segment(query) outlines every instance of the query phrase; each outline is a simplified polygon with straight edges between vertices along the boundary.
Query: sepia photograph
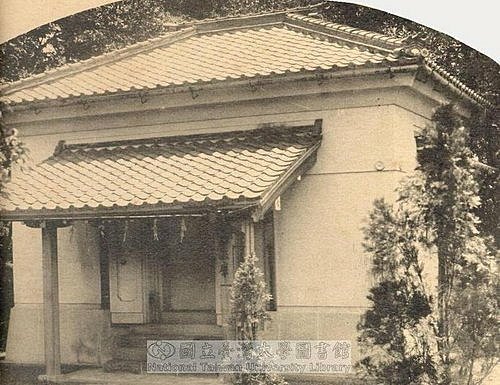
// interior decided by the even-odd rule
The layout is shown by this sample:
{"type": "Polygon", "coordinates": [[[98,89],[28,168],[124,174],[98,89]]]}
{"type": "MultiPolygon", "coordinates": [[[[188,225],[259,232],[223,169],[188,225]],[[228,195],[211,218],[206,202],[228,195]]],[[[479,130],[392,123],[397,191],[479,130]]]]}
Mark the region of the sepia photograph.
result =
{"type": "Polygon", "coordinates": [[[448,34],[400,16],[359,4],[316,0],[136,0],[74,1],[31,1],[38,7],[53,7],[54,12],[34,23],[33,12],[12,17],[6,0],[0,18],[0,86],[0,384],[205,385],[495,385],[500,383],[499,252],[499,113],[500,67],[496,60],[448,34]]]}

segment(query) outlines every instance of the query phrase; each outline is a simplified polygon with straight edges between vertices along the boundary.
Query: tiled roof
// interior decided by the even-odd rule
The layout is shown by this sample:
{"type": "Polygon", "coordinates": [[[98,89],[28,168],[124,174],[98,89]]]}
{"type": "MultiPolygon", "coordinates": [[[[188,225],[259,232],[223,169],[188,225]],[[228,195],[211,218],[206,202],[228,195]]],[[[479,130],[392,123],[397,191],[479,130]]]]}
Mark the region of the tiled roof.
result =
{"type": "Polygon", "coordinates": [[[298,128],[258,130],[222,134],[164,138],[147,140],[70,145],[63,146],[60,151],[8,184],[5,197],[0,198],[0,215],[7,217],[26,214],[31,218],[42,212],[46,215],[68,212],[126,210],[130,212],[150,209],[159,210],[182,206],[212,205],[217,206],[251,204],[258,202],[293,169],[301,164],[319,147],[320,137],[309,127],[298,128]]]}
{"type": "Polygon", "coordinates": [[[298,15],[284,13],[272,16],[242,19],[235,24],[228,21],[180,25],[178,30],[148,41],[80,63],[63,67],[7,86],[3,91],[3,99],[10,104],[85,96],[118,93],[169,87],[219,82],[228,80],[275,76],[291,73],[321,71],[406,62],[397,52],[397,48],[401,48],[402,41],[374,33],[298,15]]]}
{"type": "Polygon", "coordinates": [[[331,72],[339,69],[375,66],[401,66],[409,64],[418,64],[436,80],[442,82],[478,103],[491,107],[491,103],[423,55],[423,51],[410,40],[396,38],[300,14],[300,8],[294,12],[281,11],[277,13],[199,21],[172,26],[170,31],[161,36],[83,61],[63,66],[29,78],[5,85],[0,90],[1,100],[10,105],[57,100],[69,100],[83,97],[144,92],[169,88],[218,83],[234,80],[247,80],[280,77],[293,73],[331,72]]]}

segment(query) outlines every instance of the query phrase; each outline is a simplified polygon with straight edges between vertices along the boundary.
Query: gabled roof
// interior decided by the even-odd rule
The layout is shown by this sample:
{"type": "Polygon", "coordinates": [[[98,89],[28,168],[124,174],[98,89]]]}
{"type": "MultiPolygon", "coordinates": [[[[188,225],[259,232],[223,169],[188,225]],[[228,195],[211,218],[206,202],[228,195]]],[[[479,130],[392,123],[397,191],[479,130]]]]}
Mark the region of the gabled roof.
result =
{"type": "Polygon", "coordinates": [[[61,67],[37,76],[8,85],[3,90],[3,99],[11,104],[44,100],[61,99],[90,95],[100,95],[178,86],[218,82],[234,79],[245,79],[301,72],[394,63],[401,59],[393,50],[401,46],[401,41],[381,35],[331,23],[318,24],[314,19],[295,14],[282,13],[199,22],[192,24],[182,24],[160,37],[136,44],[129,47],[81,62],[61,67]]]}
{"type": "MultiPolygon", "coordinates": [[[[11,105],[38,101],[65,100],[82,97],[143,92],[157,89],[201,85],[236,80],[282,77],[295,73],[329,72],[347,68],[352,69],[363,67],[392,67],[425,63],[421,50],[407,44],[403,40],[295,13],[279,12],[271,14],[211,20],[177,25],[169,32],[157,38],[152,39],[78,63],[67,65],[30,78],[6,85],[1,91],[3,100],[11,105]]],[[[482,103],[486,101],[445,72],[428,62],[426,67],[431,74],[442,76],[462,92],[482,103]]]]}
{"type": "Polygon", "coordinates": [[[8,184],[0,202],[0,215],[3,220],[28,220],[58,218],[100,217],[122,215],[132,216],[150,213],[158,214],[194,210],[206,210],[210,208],[251,207],[260,212],[265,211],[287,184],[297,178],[296,172],[313,158],[321,140],[319,121],[314,126],[273,128],[218,134],[160,138],[140,140],[69,145],[60,145],[53,156],[37,165],[31,171],[21,175],[8,184]]]}

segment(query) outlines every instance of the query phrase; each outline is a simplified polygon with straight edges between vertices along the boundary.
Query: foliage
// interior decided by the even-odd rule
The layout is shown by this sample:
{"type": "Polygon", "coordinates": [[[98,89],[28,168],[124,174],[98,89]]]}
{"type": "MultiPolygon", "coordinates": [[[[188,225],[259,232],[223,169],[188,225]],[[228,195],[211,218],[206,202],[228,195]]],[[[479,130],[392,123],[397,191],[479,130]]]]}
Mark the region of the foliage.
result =
{"type": "Polygon", "coordinates": [[[500,169],[500,124],[499,119],[500,115],[498,110],[491,111],[477,111],[467,120],[467,126],[470,127],[469,142],[468,144],[472,151],[478,156],[478,160],[489,167],[483,167],[479,177],[479,194],[481,198],[481,205],[476,208],[475,212],[481,221],[478,225],[479,230],[484,234],[490,235],[494,238],[497,248],[500,244],[500,225],[498,219],[500,216],[500,207],[497,201],[498,197],[497,188],[500,175],[499,171],[500,169]]]}
{"type": "Polygon", "coordinates": [[[236,375],[232,382],[233,385],[285,385],[289,384],[283,379],[283,377],[278,374],[272,373],[240,373],[242,374],[236,375]]]}
{"type": "MultiPolygon", "coordinates": [[[[474,211],[480,206],[479,185],[477,179],[475,165],[477,160],[467,145],[469,141],[468,132],[450,104],[438,110],[432,118],[436,124],[427,126],[422,133],[418,161],[420,166],[416,177],[424,182],[422,186],[415,189],[415,182],[411,183],[407,193],[408,197],[421,191],[422,198],[419,207],[430,235],[430,240],[435,247],[439,266],[439,283],[438,300],[439,322],[438,328],[439,348],[443,365],[451,370],[463,360],[459,371],[473,377],[474,363],[478,358],[488,359],[496,350],[490,351],[493,342],[496,313],[495,287],[498,283],[495,275],[496,269],[494,257],[486,239],[480,235],[478,227],[479,219],[474,211]],[[471,312],[471,302],[476,297],[483,298],[484,302],[476,301],[473,307],[482,305],[481,310],[476,308],[477,318],[471,312]],[[464,368],[464,362],[470,363],[470,369],[464,368]],[[467,332],[474,333],[465,338],[467,332]]],[[[451,380],[452,372],[446,374],[446,379],[451,380]]]]}
{"type": "Polygon", "coordinates": [[[1,45],[0,54],[0,70],[1,78],[8,80],[14,80],[18,78],[23,78],[35,74],[40,73],[52,68],[62,65],[65,61],[64,53],[61,49],[63,42],[63,35],[60,24],[55,23],[49,23],[29,32],[1,45]]]}
{"type": "Polygon", "coordinates": [[[35,73],[39,73],[64,64],[82,60],[155,36],[165,31],[169,23],[180,22],[186,18],[172,15],[166,10],[167,2],[155,0],[129,0],[116,2],[71,16],[42,26],[28,33],[11,40],[1,46],[0,55],[0,67],[2,71],[2,78],[8,80],[25,77],[35,73]]]}
{"type": "Polygon", "coordinates": [[[498,337],[497,298],[498,281],[493,242],[480,235],[478,228],[479,220],[475,212],[480,204],[476,165],[478,160],[469,149],[468,131],[450,104],[438,109],[433,116],[433,123],[425,127],[419,136],[418,169],[400,187],[398,200],[394,207],[382,201],[377,201],[365,231],[366,241],[365,248],[373,257],[373,273],[379,282],[371,290],[369,298],[374,305],[364,316],[359,326],[361,331],[360,341],[369,353],[358,365],[367,373],[391,384],[450,383],[476,384],[492,367],[498,358],[495,342],[498,337]],[[433,261],[438,263],[437,289],[428,285],[433,261]]]}
{"type": "Polygon", "coordinates": [[[444,68],[451,74],[457,77],[471,88],[489,97],[495,104],[499,99],[500,79],[497,63],[488,57],[447,35],[415,22],[378,10],[353,4],[336,4],[326,11],[325,18],[334,21],[400,38],[410,38],[416,40],[429,50],[431,59],[444,68]]]}
{"type": "MultiPolygon", "coordinates": [[[[266,286],[263,278],[263,274],[257,265],[257,259],[255,255],[251,254],[247,254],[244,260],[240,265],[235,274],[231,289],[231,320],[237,331],[238,338],[243,341],[256,341],[258,328],[263,326],[266,321],[270,320],[267,307],[271,299],[271,295],[267,293],[266,286]]],[[[244,372],[235,374],[233,380],[233,384],[238,385],[286,385],[287,383],[280,375],[271,373],[254,373],[244,372]]],[[[258,357],[255,351],[253,356],[258,357]]]]}
{"type": "Polygon", "coordinates": [[[383,200],[377,200],[366,231],[366,249],[373,257],[373,273],[379,282],[371,289],[368,298],[373,304],[372,308],[366,312],[359,326],[361,347],[371,352],[359,362],[359,367],[368,375],[389,384],[413,384],[436,383],[438,376],[438,365],[436,357],[437,341],[430,338],[435,322],[432,313],[432,296],[427,287],[417,245],[418,239],[422,236],[419,222],[406,209],[396,210],[383,200]]]}
{"type": "MultiPolygon", "coordinates": [[[[8,106],[1,102],[0,103],[0,194],[4,194],[4,186],[10,179],[12,166],[16,164],[22,164],[26,161],[28,152],[26,147],[18,138],[18,133],[16,129],[6,125],[3,120],[3,114],[8,110],[8,106]]],[[[0,245],[1,269],[4,269],[6,263],[10,263],[10,225],[0,222],[0,245]]],[[[0,276],[4,277],[1,273],[0,276]]]]}
{"type": "MultiPolygon", "coordinates": [[[[9,313],[13,303],[12,272],[12,254],[11,239],[10,235],[11,231],[11,225],[0,221],[0,350],[4,350],[7,336],[7,332],[9,313]]],[[[6,106],[0,102],[0,194],[4,194],[4,186],[10,180],[12,164],[25,162],[27,150],[23,143],[18,139],[17,130],[6,126],[3,121],[3,113],[7,110],[6,106]]]]}
{"type": "Polygon", "coordinates": [[[25,161],[26,158],[27,150],[23,143],[18,138],[18,134],[17,129],[6,126],[3,120],[3,115],[8,108],[5,104],[0,102],[0,193],[2,193],[4,184],[8,182],[10,179],[11,168],[13,164],[25,161]]]}
{"type": "Polygon", "coordinates": [[[238,332],[238,337],[242,340],[256,340],[258,327],[263,325],[266,321],[271,320],[266,309],[272,297],[267,292],[262,272],[257,265],[257,260],[256,256],[252,254],[248,254],[235,272],[235,274],[231,289],[231,319],[238,332]]]}

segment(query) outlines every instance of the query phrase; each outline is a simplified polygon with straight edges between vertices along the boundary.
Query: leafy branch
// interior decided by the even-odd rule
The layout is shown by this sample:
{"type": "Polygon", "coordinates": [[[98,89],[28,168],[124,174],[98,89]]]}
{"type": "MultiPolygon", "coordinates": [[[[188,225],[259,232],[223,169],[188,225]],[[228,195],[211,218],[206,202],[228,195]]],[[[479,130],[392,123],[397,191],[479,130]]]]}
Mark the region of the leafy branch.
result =
{"type": "Polygon", "coordinates": [[[361,332],[360,341],[367,355],[357,365],[363,372],[391,384],[478,384],[498,358],[498,300],[496,295],[498,284],[494,241],[480,234],[479,219],[475,213],[480,204],[478,174],[476,169],[477,159],[469,148],[468,130],[450,104],[439,108],[433,116],[433,123],[421,130],[418,140],[418,168],[399,186],[397,202],[393,205],[381,200],[375,202],[365,234],[365,250],[373,256],[373,274],[379,282],[370,290],[369,298],[373,305],[365,314],[359,326],[361,332]],[[435,284],[429,285],[434,276],[435,284]],[[437,262],[437,274],[433,267],[437,262]]]}

